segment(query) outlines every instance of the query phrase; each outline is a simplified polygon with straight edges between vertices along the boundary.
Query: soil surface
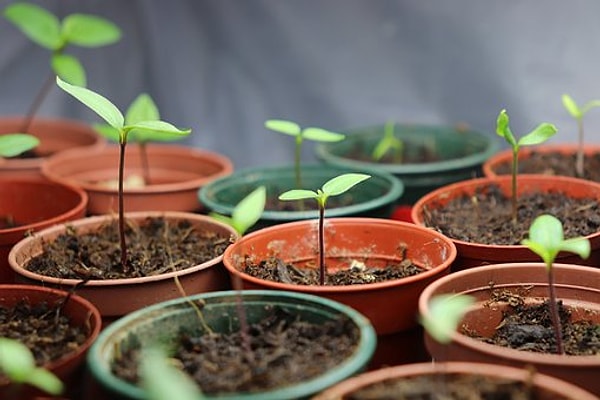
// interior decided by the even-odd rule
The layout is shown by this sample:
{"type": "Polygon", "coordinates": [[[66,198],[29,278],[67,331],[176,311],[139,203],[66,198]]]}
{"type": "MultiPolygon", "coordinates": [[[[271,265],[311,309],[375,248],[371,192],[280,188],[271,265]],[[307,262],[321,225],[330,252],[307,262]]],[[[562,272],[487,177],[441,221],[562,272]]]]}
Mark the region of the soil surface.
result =
{"type": "MultiPolygon", "coordinates": [[[[548,301],[538,304],[525,304],[524,298],[508,291],[493,291],[493,302],[501,301],[508,302],[509,306],[503,314],[503,319],[497,328],[494,335],[490,338],[477,338],[488,343],[520,350],[553,354],[557,352],[548,301]]],[[[562,328],[563,343],[566,355],[589,356],[600,355],[600,325],[587,320],[571,321],[571,313],[559,300],[559,312],[562,328]]]]}
{"type": "Polygon", "coordinates": [[[511,215],[512,211],[511,200],[503,194],[497,186],[491,185],[482,189],[473,196],[464,195],[453,200],[443,206],[434,205],[423,210],[424,223],[430,227],[453,239],[480,244],[511,245],[517,245],[528,236],[529,227],[535,218],[541,214],[551,214],[562,222],[566,238],[591,235],[600,229],[600,207],[596,199],[575,199],[561,193],[536,193],[526,194],[518,197],[518,215],[516,224],[512,222],[511,215]]]}
{"type": "MultiPolygon", "coordinates": [[[[540,173],[550,175],[554,175],[576,177],[575,166],[576,154],[562,154],[557,152],[545,153],[532,151],[528,157],[519,161],[518,169],[520,173],[540,173]]],[[[583,178],[594,181],[600,182],[600,154],[595,154],[584,157],[584,174],[583,178]]],[[[507,162],[499,165],[494,171],[500,175],[506,175],[511,174],[512,168],[511,163],[507,162]]]]}
{"type": "MultiPolygon", "coordinates": [[[[325,284],[338,286],[375,283],[408,277],[424,271],[424,269],[414,264],[408,259],[394,263],[390,263],[383,268],[372,268],[359,261],[352,261],[348,269],[342,269],[326,275],[325,284]]],[[[265,280],[290,284],[307,285],[319,285],[319,269],[317,265],[313,267],[300,267],[290,263],[286,263],[280,259],[275,257],[271,257],[257,264],[246,258],[246,264],[242,270],[252,276],[265,280]]]]}
{"type": "Polygon", "coordinates": [[[30,260],[24,268],[46,276],[86,280],[113,279],[150,276],[188,268],[215,258],[222,254],[230,243],[230,238],[217,235],[213,232],[196,230],[188,221],[178,221],[174,223],[161,217],[147,219],[139,225],[133,221],[126,221],[126,240],[128,248],[128,262],[125,270],[121,264],[118,228],[116,219],[111,221],[95,232],[80,235],[72,228],[52,242],[43,244],[44,252],[30,260]]]}
{"type": "MultiPolygon", "coordinates": [[[[333,368],[349,357],[355,351],[359,338],[359,332],[349,319],[332,320],[319,324],[303,321],[279,308],[274,308],[268,317],[257,323],[250,326],[245,337],[252,351],[250,356],[244,345],[244,340],[240,331],[229,334],[214,333],[204,334],[197,332],[182,332],[178,340],[173,358],[176,363],[197,382],[204,394],[211,395],[239,392],[256,392],[287,386],[313,378],[333,368]]],[[[125,352],[112,366],[113,373],[131,382],[138,382],[137,361],[139,357],[139,350],[125,352]]]]}
{"type": "MultiPolygon", "coordinates": [[[[359,141],[350,150],[346,156],[347,158],[365,162],[385,164],[410,164],[429,163],[439,161],[443,158],[438,156],[434,143],[430,146],[420,144],[408,143],[404,142],[404,147],[401,156],[399,157],[392,151],[388,151],[380,160],[375,160],[370,153],[365,152],[365,149],[369,147],[364,143],[359,141]]],[[[459,154],[454,158],[458,158],[464,155],[459,154]]]]}
{"type": "MultiPolygon", "coordinates": [[[[84,343],[89,334],[84,327],[72,326],[68,318],[61,313],[62,302],[55,304],[40,303],[32,306],[23,300],[14,307],[8,307],[0,306],[0,336],[18,340],[27,346],[32,352],[38,366],[44,365],[74,351],[84,343]]],[[[0,372],[0,382],[3,376],[0,372]]]]}

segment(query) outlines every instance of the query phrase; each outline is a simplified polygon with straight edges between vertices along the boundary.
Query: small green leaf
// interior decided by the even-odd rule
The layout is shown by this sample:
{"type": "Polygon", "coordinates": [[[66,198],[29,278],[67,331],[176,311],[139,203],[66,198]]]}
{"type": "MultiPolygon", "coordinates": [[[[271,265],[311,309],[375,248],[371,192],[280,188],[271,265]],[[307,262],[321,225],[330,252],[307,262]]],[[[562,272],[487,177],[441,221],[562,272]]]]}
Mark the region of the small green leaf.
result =
{"type": "Polygon", "coordinates": [[[117,42],[121,36],[121,31],[115,24],[103,18],[97,16],[84,14],[70,14],[63,20],[62,29],[62,34],[64,39],[70,43],[85,47],[99,47],[117,42]]]}
{"type": "Polygon", "coordinates": [[[322,189],[325,194],[329,196],[335,196],[343,193],[347,191],[359,183],[365,180],[370,178],[370,175],[355,173],[350,173],[346,174],[343,174],[333,178],[328,181],[323,185],[322,189]]]}
{"type": "Polygon", "coordinates": [[[564,240],[560,247],[560,251],[565,251],[579,255],[581,258],[586,259],[590,256],[591,250],[591,246],[589,240],[585,238],[581,237],[582,238],[575,238],[564,240]]]}
{"type": "Polygon", "coordinates": [[[133,101],[127,111],[125,116],[125,120],[127,124],[132,124],[137,122],[153,120],[160,120],[160,114],[158,109],[155,103],[151,97],[147,93],[142,93],[133,101]]]}
{"type": "Polygon", "coordinates": [[[452,336],[457,329],[464,315],[468,309],[476,301],[473,297],[465,295],[449,294],[434,296],[430,301],[429,306],[429,315],[426,317],[421,316],[419,319],[425,330],[431,335],[433,339],[442,344],[447,344],[452,340],[452,336]]]}
{"type": "Polygon", "coordinates": [[[288,201],[292,200],[311,199],[316,199],[319,197],[318,193],[310,190],[300,189],[294,189],[285,192],[279,195],[279,200],[288,201]]]}
{"type": "Polygon", "coordinates": [[[137,130],[144,131],[144,134],[147,140],[154,140],[153,137],[161,137],[166,134],[184,136],[191,134],[191,129],[187,129],[181,130],[169,123],[164,121],[140,121],[133,124],[124,126],[123,129],[126,131],[130,131],[137,130]]]}
{"type": "Polygon", "coordinates": [[[547,266],[551,265],[559,251],[549,249],[545,247],[541,244],[527,239],[522,239],[521,243],[530,249],[534,253],[538,255],[547,266]]]}
{"type": "Polygon", "coordinates": [[[92,125],[95,131],[96,131],[102,136],[113,142],[119,143],[120,135],[118,130],[107,124],[94,124],[92,125]]]}
{"type": "Polygon", "coordinates": [[[23,3],[18,2],[6,7],[4,11],[4,15],[8,20],[14,24],[31,40],[41,46],[50,50],[58,50],[63,44],[60,33],[60,23],[57,17],[43,8],[33,4],[23,3]]]}
{"type": "Polygon", "coordinates": [[[577,119],[581,119],[583,116],[583,114],[572,97],[567,94],[563,94],[562,97],[562,101],[563,105],[568,112],[573,118],[577,119]]]}
{"type": "Polygon", "coordinates": [[[52,55],[51,62],[52,71],[63,80],[73,85],[85,87],[87,83],[85,71],[81,63],[76,57],[69,55],[58,53],[52,55]]]}
{"type": "Polygon", "coordinates": [[[0,157],[13,157],[31,149],[35,148],[40,142],[38,138],[34,136],[27,134],[15,133],[13,134],[6,134],[0,135],[0,157]]]}
{"type": "Polygon", "coordinates": [[[346,136],[343,134],[333,132],[320,128],[310,127],[303,130],[302,133],[303,138],[310,140],[322,142],[337,142],[343,140],[346,136]]]}
{"type": "Polygon", "coordinates": [[[29,348],[22,343],[16,340],[2,337],[0,337],[0,370],[6,374],[12,382],[21,383],[26,382],[29,373],[36,368],[34,358],[29,348]]]}
{"type": "Polygon", "coordinates": [[[589,111],[594,108],[600,107],[600,100],[592,100],[584,105],[581,112],[583,117],[588,111],[589,111]]]}
{"type": "Polygon", "coordinates": [[[122,114],[114,104],[104,97],[86,88],[73,85],[63,81],[57,75],[56,80],[59,87],[77,99],[89,108],[96,113],[110,125],[116,129],[121,130],[124,128],[124,118],[122,114]]]}
{"type": "Polygon", "coordinates": [[[34,370],[30,371],[27,377],[26,383],[27,383],[50,394],[55,395],[60,395],[64,390],[64,386],[62,381],[55,375],[49,371],[45,369],[41,368],[35,368],[34,370]]]}
{"type": "Polygon", "coordinates": [[[505,109],[502,109],[497,118],[496,134],[504,138],[507,142],[513,149],[517,147],[517,143],[515,138],[510,129],[509,124],[509,118],[507,114],[505,109]]]}
{"type": "Polygon", "coordinates": [[[239,234],[242,235],[259,220],[263,213],[266,201],[266,189],[263,185],[254,190],[237,204],[233,211],[232,216],[234,226],[239,234]]]}
{"type": "Polygon", "coordinates": [[[536,145],[544,142],[554,135],[558,131],[554,125],[547,123],[542,123],[536,127],[533,131],[524,136],[519,139],[518,144],[519,146],[523,146],[536,145]]]}
{"type": "Polygon", "coordinates": [[[293,136],[297,136],[301,134],[301,129],[299,125],[291,121],[281,120],[267,120],[265,123],[265,127],[271,130],[285,134],[293,136]]]}

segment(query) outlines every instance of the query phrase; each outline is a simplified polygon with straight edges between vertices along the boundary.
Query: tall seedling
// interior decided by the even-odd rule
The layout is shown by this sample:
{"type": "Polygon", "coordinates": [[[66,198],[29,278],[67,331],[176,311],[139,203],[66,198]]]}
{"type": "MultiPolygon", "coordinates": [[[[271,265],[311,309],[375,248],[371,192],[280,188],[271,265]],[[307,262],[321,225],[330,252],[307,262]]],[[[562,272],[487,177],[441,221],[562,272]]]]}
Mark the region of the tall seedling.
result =
{"type": "Polygon", "coordinates": [[[554,135],[557,131],[554,125],[547,123],[540,123],[534,130],[523,136],[517,141],[509,126],[509,118],[504,108],[497,117],[496,132],[499,136],[503,137],[511,147],[512,151],[512,180],[511,191],[512,213],[512,219],[513,223],[517,223],[517,185],[518,163],[518,155],[519,149],[523,146],[530,146],[540,144],[544,142],[554,135]]]}
{"type": "Polygon", "coordinates": [[[319,279],[320,285],[324,285],[326,271],[325,267],[324,228],[324,216],[327,201],[329,197],[343,194],[359,183],[370,178],[370,175],[355,173],[348,173],[333,178],[323,184],[322,188],[315,191],[303,189],[297,189],[286,191],[279,196],[279,200],[288,201],[307,199],[316,199],[319,209],[318,250],[319,248],[319,279]]]}
{"type": "Polygon", "coordinates": [[[125,118],[114,104],[104,97],[88,89],[67,83],[60,79],[60,77],[56,77],[56,81],[59,87],[85,105],[97,114],[111,126],[119,132],[119,142],[118,187],[119,233],[120,237],[121,263],[124,272],[128,271],[127,258],[127,249],[125,239],[125,229],[123,195],[123,186],[126,144],[128,139],[128,134],[133,131],[144,132],[152,134],[162,134],[177,135],[181,136],[190,134],[191,129],[181,130],[167,122],[160,120],[151,120],[141,121],[131,124],[125,124],[125,118]]]}
{"type": "Polygon", "coordinates": [[[553,264],[559,252],[564,251],[574,253],[585,259],[589,257],[591,250],[589,240],[582,237],[568,239],[564,239],[563,227],[561,222],[555,217],[551,215],[545,214],[539,216],[535,219],[530,227],[528,239],[524,239],[522,243],[535,253],[541,257],[544,263],[548,274],[549,306],[554,332],[557,350],[557,353],[564,354],[564,349],[561,326],[557,304],[557,299],[554,281],[553,264]]]}
{"type": "Polygon", "coordinates": [[[3,13],[5,18],[16,26],[33,42],[46,49],[51,51],[50,64],[52,72],[39,91],[27,113],[21,132],[27,133],[35,114],[52,86],[55,74],[67,82],[80,86],[86,86],[86,75],[83,66],[75,56],[65,53],[66,47],[70,45],[93,48],[107,45],[117,42],[121,36],[120,29],[110,21],[97,16],[77,13],[68,15],[61,22],[56,16],[45,9],[36,5],[22,2],[17,2],[6,7],[3,13]]]}
{"type": "Polygon", "coordinates": [[[578,129],[578,149],[576,155],[576,161],[575,170],[578,177],[584,177],[584,154],[583,150],[584,144],[584,131],[583,118],[587,112],[596,107],[600,107],[600,100],[594,100],[590,101],[580,108],[570,95],[566,94],[562,94],[562,101],[563,105],[569,114],[576,120],[578,129]]]}

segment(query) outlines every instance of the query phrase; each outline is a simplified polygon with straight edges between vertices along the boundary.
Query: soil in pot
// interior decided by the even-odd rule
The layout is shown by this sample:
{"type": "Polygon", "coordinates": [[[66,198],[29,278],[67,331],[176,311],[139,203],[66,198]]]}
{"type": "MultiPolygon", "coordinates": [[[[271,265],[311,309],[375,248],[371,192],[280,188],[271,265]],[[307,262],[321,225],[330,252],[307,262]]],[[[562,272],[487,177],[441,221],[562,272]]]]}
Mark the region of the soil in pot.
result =
{"type": "Polygon", "coordinates": [[[489,185],[478,190],[475,196],[464,195],[452,200],[442,207],[435,207],[423,210],[425,224],[453,239],[476,243],[498,245],[519,245],[526,236],[530,225],[537,216],[544,213],[553,215],[563,222],[566,238],[581,236],[587,236],[596,232],[600,229],[600,207],[596,199],[590,198],[574,199],[565,194],[552,192],[546,193],[538,192],[523,194],[518,197],[518,216],[516,224],[511,222],[511,199],[503,194],[499,187],[495,185],[489,185]]]}
{"type": "MultiPolygon", "coordinates": [[[[577,177],[575,169],[576,161],[576,153],[571,154],[556,152],[537,152],[534,150],[525,158],[520,159],[518,168],[519,173],[556,175],[563,176],[577,177]]],[[[600,182],[600,154],[597,153],[592,155],[587,155],[584,159],[584,179],[600,182]]],[[[512,168],[510,161],[499,165],[494,169],[496,174],[501,175],[507,175],[511,174],[512,168]]]]}
{"type": "MultiPolygon", "coordinates": [[[[268,316],[254,324],[250,325],[244,338],[240,332],[228,333],[205,333],[201,330],[193,332],[181,332],[176,342],[173,346],[174,352],[171,356],[198,384],[205,395],[265,391],[305,381],[314,378],[344,361],[355,352],[360,333],[350,320],[344,317],[317,323],[300,320],[295,316],[275,306],[268,316]],[[248,345],[252,350],[249,354],[248,345]]],[[[112,367],[113,373],[133,383],[138,381],[137,368],[139,348],[124,353],[114,363],[112,367]]]]}
{"type": "Polygon", "coordinates": [[[43,253],[32,258],[25,267],[27,270],[50,277],[89,280],[131,278],[158,275],[163,273],[182,270],[215,258],[222,254],[230,243],[231,238],[220,235],[214,232],[197,230],[188,222],[183,220],[172,223],[161,217],[149,217],[141,224],[128,220],[126,226],[126,236],[128,259],[126,271],[121,264],[118,227],[116,218],[92,233],[78,234],[76,230],[69,229],[52,242],[43,244],[43,253]]]}

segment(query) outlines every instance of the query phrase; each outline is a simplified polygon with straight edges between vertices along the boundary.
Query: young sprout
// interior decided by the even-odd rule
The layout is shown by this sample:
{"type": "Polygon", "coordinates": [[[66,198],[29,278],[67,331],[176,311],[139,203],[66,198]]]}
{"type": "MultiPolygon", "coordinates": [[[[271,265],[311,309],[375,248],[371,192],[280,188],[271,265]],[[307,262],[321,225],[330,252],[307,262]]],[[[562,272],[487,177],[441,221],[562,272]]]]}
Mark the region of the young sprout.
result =
{"type": "Polygon", "coordinates": [[[67,82],[80,86],[86,86],[86,75],[83,66],[75,56],[65,53],[65,48],[70,45],[93,48],[111,44],[119,40],[121,36],[120,29],[110,21],[97,16],[85,14],[70,14],[61,21],[53,14],[43,8],[36,5],[22,2],[16,2],[6,7],[3,13],[6,19],[11,22],[26,36],[33,42],[51,51],[50,65],[52,72],[38,93],[28,111],[21,131],[27,133],[34,116],[52,86],[55,74],[67,82]]]}
{"type": "Polygon", "coordinates": [[[10,134],[0,135],[0,157],[6,157],[4,158],[12,157],[16,156],[36,147],[39,143],[39,139],[29,134],[15,133],[10,134]]]}
{"type": "Polygon", "coordinates": [[[302,129],[299,125],[293,122],[285,120],[267,120],[264,127],[277,132],[295,137],[295,154],[294,161],[296,189],[302,187],[300,162],[301,156],[301,150],[302,144],[305,139],[321,142],[337,142],[345,139],[345,135],[343,134],[333,132],[320,128],[314,127],[310,127],[302,129]]]}
{"type": "Polygon", "coordinates": [[[439,343],[444,344],[451,342],[453,333],[457,330],[459,324],[467,310],[476,300],[471,296],[458,294],[444,294],[433,297],[430,301],[429,306],[429,314],[426,316],[419,316],[419,321],[432,338],[439,343]]]}
{"type": "Polygon", "coordinates": [[[0,371],[7,376],[10,382],[20,385],[24,384],[28,384],[37,388],[51,395],[59,395],[64,391],[64,386],[60,379],[51,372],[43,368],[36,366],[34,358],[29,348],[19,341],[10,338],[0,337],[0,371]]]}
{"type": "Polygon", "coordinates": [[[548,277],[549,299],[549,306],[555,337],[557,349],[557,353],[563,354],[564,350],[561,327],[557,305],[557,298],[554,283],[553,264],[557,255],[561,251],[570,252],[576,254],[585,259],[589,257],[590,253],[590,245],[589,240],[583,237],[564,239],[563,227],[561,222],[555,216],[544,214],[537,217],[533,222],[529,230],[529,238],[522,241],[522,244],[526,246],[535,253],[541,257],[546,267],[548,277]]]}
{"type": "Polygon", "coordinates": [[[547,123],[540,123],[534,130],[523,136],[517,142],[509,126],[509,117],[503,108],[497,118],[497,122],[496,133],[505,139],[512,149],[512,183],[511,187],[512,215],[513,224],[517,222],[517,185],[518,163],[518,155],[519,149],[523,146],[527,146],[536,145],[544,142],[554,135],[557,131],[554,125],[547,123]]]}
{"type": "Polygon", "coordinates": [[[261,186],[256,188],[236,205],[230,217],[212,212],[209,215],[217,220],[225,223],[234,228],[238,233],[241,236],[259,220],[263,213],[266,202],[266,190],[265,186],[261,186]]]}
{"type": "Polygon", "coordinates": [[[394,129],[395,125],[393,121],[389,121],[385,126],[384,131],[384,135],[376,145],[372,153],[372,158],[377,161],[381,160],[384,155],[390,151],[393,151],[393,160],[396,162],[402,162],[402,154],[404,147],[403,142],[395,136],[394,129]]]}
{"type": "Polygon", "coordinates": [[[124,271],[128,271],[127,258],[127,249],[125,241],[125,224],[123,198],[123,188],[125,157],[125,151],[129,133],[133,131],[140,131],[161,134],[178,135],[182,136],[190,134],[191,129],[180,130],[169,123],[161,120],[152,120],[140,121],[130,124],[125,124],[125,118],[115,105],[104,97],[88,89],[67,83],[62,80],[57,75],[56,82],[59,87],[85,105],[97,114],[111,126],[119,132],[119,144],[120,150],[119,154],[118,175],[118,195],[119,223],[120,246],[121,252],[121,265],[124,271]]]}
{"type": "Polygon", "coordinates": [[[576,156],[576,174],[579,178],[584,176],[584,155],[583,151],[584,141],[584,133],[583,118],[587,112],[596,107],[600,107],[600,100],[594,100],[587,102],[581,109],[569,94],[562,94],[562,101],[563,105],[569,114],[576,120],[578,129],[578,148],[576,156]]]}
{"type": "Polygon", "coordinates": [[[325,252],[324,247],[324,216],[327,200],[330,196],[336,196],[344,193],[359,183],[369,178],[370,175],[355,173],[348,173],[334,177],[323,184],[322,188],[315,192],[311,190],[299,189],[290,190],[283,193],[279,196],[279,200],[288,201],[307,199],[316,199],[319,209],[319,228],[318,232],[319,252],[319,277],[320,285],[325,285],[325,269],[324,256],[325,252]]]}

